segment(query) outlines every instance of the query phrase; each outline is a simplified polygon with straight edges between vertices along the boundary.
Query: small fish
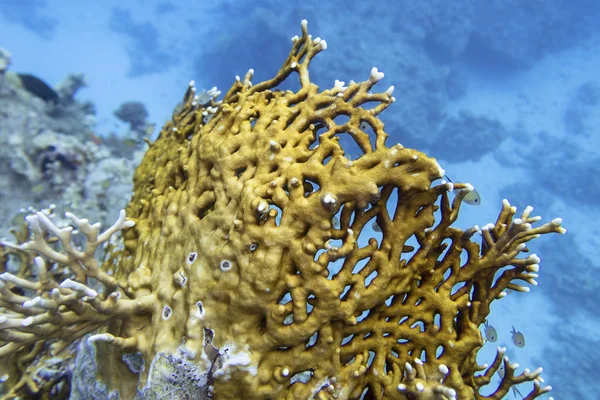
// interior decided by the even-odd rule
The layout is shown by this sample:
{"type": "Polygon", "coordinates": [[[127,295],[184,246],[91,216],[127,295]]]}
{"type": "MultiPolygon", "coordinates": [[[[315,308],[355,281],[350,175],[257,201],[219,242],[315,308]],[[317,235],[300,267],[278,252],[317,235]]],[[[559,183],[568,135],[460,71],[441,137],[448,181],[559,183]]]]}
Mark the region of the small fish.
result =
{"type": "MultiPolygon", "coordinates": [[[[458,196],[462,197],[462,201],[470,205],[480,205],[481,201],[481,199],[480,195],[476,189],[470,190],[472,191],[467,191],[467,189],[457,189],[455,192],[457,197],[458,196]]],[[[447,178],[450,183],[454,182],[446,175],[445,174],[446,180],[447,178]]]]}
{"type": "Polygon", "coordinates": [[[340,223],[339,218],[334,216],[332,220],[332,225],[334,228],[335,229],[340,229],[340,223]]]}
{"type": "Polygon", "coordinates": [[[25,221],[25,217],[30,214],[28,213],[24,210],[23,210],[16,214],[15,214],[11,220],[11,226],[18,225],[22,225],[26,223],[25,221]]]}
{"type": "Polygon", "coordinates": [[[129,149],[134,148],[138,145],[138,141],[137,140],[132,138],[128,138],[128,139],[123,140],[123,145],[127,148],[129,149]]]}
{"type": "Polygon", "coordinates": [[[498,337],[497,331],[492,325],[491,326],[487,320],[484,325],[485,329],[485,337],[488,342],[494,343],[497,341],[498,337]]]}
{"type": "MultiPolygon", "coordinates": [[[[479,193],[474,188],[473,190],[469,192],[462,198],[463,202],[464,202],[470,205],[480,205],[481,199],[479,193]]],[[[467,190],[465,189],[461,189],[457,192],[462,193],[460,192],[467,190]]]]}
{"type": "Polygon", "coordinates": [[[376,232],[382,232],[382,229],[381,228],[375,220],[372,224],[372,229],[376,232]]]}
{"type": "Polygon", "coordinates": [[[47,102],[51,102],[55,103],[55,104],[59,102],[59,97],[55,90],[45,82],[39,78],[30,74],[18,74],[18,76],[24,89],[31,94],[36,96],[42,99],[47,102]]]}
{"type": "Polygon", "coordinates": [[[366,133],[367,133],[370,128],[370,126],[367,122],[363,121],[364,122],[361,122],[360,126],[359,126],[362,131],[366,133]]]}
{"type": "Polygon", "coordinates": [[[36,185],[31,188],[31,192],[35,194],[39,194],[43,192],[45,189],[45,185],[42,183],[36,185]]]}
{"type": "Polygon", "coordinates": [[[357,152],[353,152],[351,153],[346,153],[345,156],[349,161],[357,160],[364,154],[357,152]]]}
{"type": "Polygon", "coordinates": [[[517,387],[513,385],[511,388],[513,392],[514,398],[517,399],[517,394],[522,398],[520,399],[524,399],[524,397],[521,392],[517,389],[517,387]]]}
{"type": "Polygon", "coordinates": [[[174,107],[172,114],[174,116],[176,116],[182,112],[184,108],[184,104],[181,102],[174,107]]]}
{"type": "Polygon", "coordinates": [[[511,331],[513,343],[518,347],[521,348],[525,346],[525,339],[523,333],[516,331],[516,330],[513,325],[512,329],[514,329],[511,331]]]}
{"type": "Polygon", "coordinates": [[[96,135],[92,133],[89,135],[89,139],[94,143],[99,146],[102,145],[103,141],[101,137],[96,135]]]}
{"type": "Polygon", "coordinates": [[[149,123],[148,125],[147,123],[145,134],[146,132],[146,136],[152,136],[153,132],[154,133],[156,126],[156,124],[154,123],[149,123]]]}
{"type": "Polygon", "coordinates": [[[111,185],[111,181],[113,181],[109,178],[103,180],[100,185],[103,190],[105,190],[109,189],[111,185]]]}
{"type": "MultiPolygon", "coordinates": [[[[505,367],[503,361],[498,368],[497,372],[500,378],[503,379],[505,375],[505,367]]],[[[518,389],[513,385],[511,387],[515,400],[517,397],[517,393],[523,399],[524,397],[518,389]]]]}

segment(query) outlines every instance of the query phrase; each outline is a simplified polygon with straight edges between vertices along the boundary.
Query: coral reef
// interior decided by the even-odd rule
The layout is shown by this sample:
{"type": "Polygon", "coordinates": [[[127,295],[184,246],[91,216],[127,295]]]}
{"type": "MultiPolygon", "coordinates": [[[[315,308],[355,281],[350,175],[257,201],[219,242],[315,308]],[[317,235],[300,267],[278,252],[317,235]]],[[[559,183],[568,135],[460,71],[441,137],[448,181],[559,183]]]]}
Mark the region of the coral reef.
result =
{"type": "MultiPolygon", "coordinates": [[[[34,85],[28,89],[23,84],[22,75],[7,69],[10,65],[10,53],[0,49],[0,170],[0,186],[4,189],[0,194],[0,212],[8,216],[15,215],[23,204],[38,208],[46,207],[53,202],[58,208],[70,210],[106,224],[114,216],[114,207],[125,207],[131,193],[132,166],[138,163],[145,143],[141,139],[132,146],[124,146],[127,136],[123,135],[109,145],[98,136],[95,130],[96,118],[93,104],[75,99],[77,92],[86,85],[85,76],[81,74],[70,74],[53,89],[42,82],[43,91],[51,91],[54,95],[46,100],[29,90],[37,90],[34,85]],[[114,148],[127,150],[127,160],[118,157],[126,151],[115,152],[114,148]]],[[[11,217],[0,220],[0,237],[4,237],[10,228],[11,217]]]]}
{"type": "Polygon", "coordinates": [[[320,90],[310,79],[308,68],[314,56],[326,48],[326,41],[311,37],[303,20],[301,37],[292,38],[292,50],[274,78],[252,85],[252,70],[233,84],[220,103],[215,101],[217,93],[201,104],[191,82],[179,111],[164,127],[135,172],[133,198],[116,223],[100,234],[100,226],[67,214],[74,227],[58,228],[43,211],[27,217],[33,237],[19,245],[3,244],[5,251],[36,254],[35,267],[0,274],[0,354],[12,361],[26,356],[27,350],[41,342],[53,357],[88,333],[87,344],[97,345],[98,379],[108,386],[93,389],[114,397],[148,399],[177,395],[183,398],[248,399],[417,399],[502,399],[517,383],[532,382],[528,400],[551,390],[541,386],[541,369],[518,372],[500,347],[491,365],[479,365],[475,356],[484,343],[479,327],[486,321],[492,302],[505,296],[505,289],[527,292],[536,282],[540,259],[535,254],[525,255],[529,241],[547,233],[564,233],[560,219],[533,227],[539,220],[527,206],[518,217],[516,208],[504,201],[496,223],[464,230],[453,227],[470,184],[439,181],[445,173],[436,160],[399,144],[386,147],[387,133],[378,117],[394,100],[392,87],[380,93],[371,90],[384,75],[374,67],[364,83],[336,81],[332,89],[320,90]],[[277,90],[286,79],[298,76],[299,91],[277,90]],[[361,153],[350,161],[342,144],[351,140],[361,153]],[[108,248],[102,267],[93,256],[102,243],[108,248]],[[492,377],[503,369],[499,385],[488,394],[492,377]],[[369,228],[375,220],[382,231],[379,241],[369,228]],[[80,246],[73,243],[75,229],[87,239],[80,246]]]}

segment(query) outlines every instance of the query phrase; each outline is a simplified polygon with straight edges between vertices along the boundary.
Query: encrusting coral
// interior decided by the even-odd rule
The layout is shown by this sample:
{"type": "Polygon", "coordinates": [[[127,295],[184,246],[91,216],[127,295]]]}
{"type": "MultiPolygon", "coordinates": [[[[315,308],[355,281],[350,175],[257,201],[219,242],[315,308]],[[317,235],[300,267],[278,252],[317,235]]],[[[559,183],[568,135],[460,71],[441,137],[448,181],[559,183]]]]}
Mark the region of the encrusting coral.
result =
{"type": "Polygon", "coordinates": [[[502,399],[516,383],[533,382],[528,400],[550,390],[541,386],[540,370],[517,373],[500,347],[492,365],[478,365],[475,356],[484,343],[479,328],[489,315],[491,302],[506,295],[505,290],[529,291],[525,283],[536,285],[539,258],[535,255],[520,257],[530,240],[550,232],[564,233],[560,219],[535,227],[530,206],[517,218],[516,209],[505,200],[496,223],[463,231],[452,226],[458,216],[462,195],[473,189],[470,185],[440,181],[445,173],[434,159],[399,144],[387,148],[384,126],[377,116],[393,102],[392,87],[380,94],[370,91],[384,75],[374,68],[366,82],[336,82],[332,89],[322,91],[309,79],[308,66],[314,56],[326,48],[326,41],[310,36],[303,20],[301,37],[292,37],[292,51],[274,79],[252,85],[252,71],[234,83],[221,102],[215,102],[218,91],[200,105],[192,82],[184,98],[184,105],[151,145],[135,174],[133,199],[114,225],[102,234],[98,227],[69,214],[76,228],[88,239],[82,251],[71,245],[71,228],[58,229],[42,212],[28,218],[34,239],[18,248],[39,253],[35,269],[23,278],[9,273],[1,274],[0,355],[17,358],[20,349],[41,339],[54,341],[56,353],[72,340],[104,327],[86,340],[98,346],[101,379],[124,397],[151,398],[168,395],[180,398],[251,399],[457,399],[502,399]],[[118,366],[122,357],[138,354],[147,365],[131,373],[118,366]],[[277,90],[278,86],[295,73],[300,79],[299,91],[277,90]],[[93,254],[101,243],[108,243],[108,256],[100,269],[93,254]],[[350,160],[341,143],[352,140],[362,153],[350,160]],[[69,275],[60,282],[49,278],[49,271],[67,266],[69,275]],[[484,388],[503,364],[504,375],[497,389],[484,388]],[[375,220],[382,231],[379,241],[369,228],[375,220]],[[49,234],[58,238],[61,249],[47,243],[49,234]],[[478,232],[482,235],[481,245],[472,239],[478,232]],[[452,201],[448,193],[461,189],[452,201]]]}

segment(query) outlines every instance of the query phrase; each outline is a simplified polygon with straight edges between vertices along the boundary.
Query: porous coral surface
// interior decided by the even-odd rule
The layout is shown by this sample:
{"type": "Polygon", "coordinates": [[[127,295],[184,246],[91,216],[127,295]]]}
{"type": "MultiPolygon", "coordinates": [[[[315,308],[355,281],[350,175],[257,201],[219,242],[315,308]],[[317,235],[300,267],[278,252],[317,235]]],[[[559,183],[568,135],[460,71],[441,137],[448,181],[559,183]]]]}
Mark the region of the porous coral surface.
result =
{"type": "Polygon", "coordinates": [[[412,389],[432,398],[458,393],[471,398],[494,371],[475,379],[475,351],[484,344],[478,329],[489,311],[489,303],[517,278],[532,279],[528,274],[537,257],[516,260],[526,241],[538,234],[562,229],[550,223],[532,231],[526,214],[517,224],[511,223],[515,210],[506,203],[495,227],[486,227],[484,249],[470,240],[476,229],[466,232],[451,227],[460,206],[460,198],[449,204],[450,183],[432,184],[444,174],[438,163],[420,152],[397,145],[385,147],[386,134],[377,116],[394,100],[391,88],[381,94],[370,91],[382,74],[375,69],[364,83],[337,84],[324,92],[310,82],[307,67],[313,56],[326,47],[325,41],[310,38],[304,25],[302,37],[293,39],[293,50],[274,79],[251,85],[252,72],[232,85],[214,117],[208,121],[194,102],[192,85],[186,95],[186,107],[164,130],[148,152],[135,177],[135,193],[127,212],[137,225],[125,234],[125,250],[119,254],[116,275],[123,278],[134,295],[156,293],[155,312],[145,328],[133,325],[126,334],[137,337],[137,346],[150,361],[155,354],[181,352],[195,360],[203,359],[211,372],[218,357],[220,369],[211,376],[217,398],[305,398],[315,395],[358,399],[367,387],[374,398],[404,398],[412,389]],[[356,238],[376,220],[383,232],[383,238],[359,245],[356,238]],[[350,161],[339,142],[347,136],[361,149],[361,156],[350,161]],[[275,89],[286,79],[298,74],[301,88],[296,92],[275,89]],[[513,266],[496,281],[493,274],[512,262],[513,266]],[[417,364],[419,384],[410,366],[422,357],[426,364],[417,364]],[[411,238],[419,243],[417,250],[406,244],[411,238]],[[468,261],[461,264],[460,253],[468,253],[468,261]]]}

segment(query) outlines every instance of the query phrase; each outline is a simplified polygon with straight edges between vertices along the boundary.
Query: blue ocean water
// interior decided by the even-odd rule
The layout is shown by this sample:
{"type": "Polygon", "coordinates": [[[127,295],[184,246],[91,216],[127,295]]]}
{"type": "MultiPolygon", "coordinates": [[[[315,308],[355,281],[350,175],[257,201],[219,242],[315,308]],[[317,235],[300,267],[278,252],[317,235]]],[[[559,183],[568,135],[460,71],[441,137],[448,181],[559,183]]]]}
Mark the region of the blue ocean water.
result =
{"type": "MultiPolygon", "coordinates": [[[[125,132],[128,128],[113,113],[125,101],[139,101],[148,108],[148,120],[161,126],[169,117],[191,79],[200,88],[227,90],[234,78],[253,68],[256,83],[273,75],[287,56],[292,36],[300,33],[300,21],[307,18],[311,34],[326,39],[329,47],[312,62],[312,79],[323,88],[332,87],[335,80],[365,80],[374,66],[385,73],[381,89],[394,84],[396,101],[381,117],[390,136],[388,144],[399,142],[435,157],[453,180],[472,183],[481,195],[481,206],[463,207],[458,225],[464,228],[494,222],[504,197],[521,210],[530,205],[546,220],[561,216],[568,235],[543,237],[530,250],[542,257],[539,284],[526,294],[513,292],[493,306],[490,322],[498,331],[498,342],[486,344],[479,356],[491,363],[498,345],[507,347],[511,360],[532,370],[543,365],[545,382],[554,388],[552,396],[557,399],[600,399],[600,384],[594,383],[599,357],[600,263],[594,258],[600,245],[597,226],[600,158],[600,2],[588,0],[401,1],[394,2],[338,1],[277,1],[273,0],[153,1],[0,0],[0,46],[11,53],[10,71],[32,74],[53,85],[71,73],[85,73],[87,85],[76,98],[93,102],[97,113],[93,133],[98,137],[125,132]],[[510,333],[513,327],[525,335],[526,346],[515,347],[510,333]]],[[[8,201],[11,188],[1,185],[1,201],[8,201]]],[[[14,200],[14,212],[27,205],[14,200]]]]}

